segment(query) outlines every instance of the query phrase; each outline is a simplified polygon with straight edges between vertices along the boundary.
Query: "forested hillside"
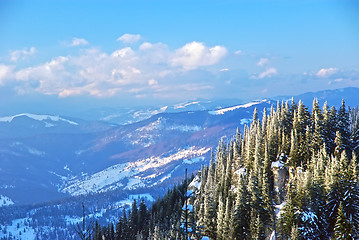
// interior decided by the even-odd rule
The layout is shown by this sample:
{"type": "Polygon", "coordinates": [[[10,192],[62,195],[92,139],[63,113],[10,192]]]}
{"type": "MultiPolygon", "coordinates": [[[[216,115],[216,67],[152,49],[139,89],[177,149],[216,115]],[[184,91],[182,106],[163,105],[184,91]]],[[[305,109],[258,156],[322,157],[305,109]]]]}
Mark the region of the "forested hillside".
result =
{"type": "MultiPolygon", "coordinates": [[[[326,103],[321,109],[315,98],[311,111],[301,102],[278,103],[276,108],[272,107],[269,112],[264,108],[261,120],[257,109],[253,112],[253,120],[243,133],[238,132],[228,144],[221,140],[209,166],[204,165],[190,185],[186,184],[172,190],[162,199],[155,203],[151,209],[142,215],[147,216],[139,229],[138,220],[131,219],[138,208],[133,208],[129,221],[124,215],[120,220],[110,239],[124,239],[118,234],[124,223],[131,231],[130,238],[145,239],[186,239],[187,234],[191,239],[211,238],[215,239],[357,239],[359,228],[359,200],[357,155],[359,151],[359,110],[346,107],[344,101],[338,110],[333,107],[329,108],[326,103]]],[[[144,211],[143,205],[139,211],[144,211]]]]}

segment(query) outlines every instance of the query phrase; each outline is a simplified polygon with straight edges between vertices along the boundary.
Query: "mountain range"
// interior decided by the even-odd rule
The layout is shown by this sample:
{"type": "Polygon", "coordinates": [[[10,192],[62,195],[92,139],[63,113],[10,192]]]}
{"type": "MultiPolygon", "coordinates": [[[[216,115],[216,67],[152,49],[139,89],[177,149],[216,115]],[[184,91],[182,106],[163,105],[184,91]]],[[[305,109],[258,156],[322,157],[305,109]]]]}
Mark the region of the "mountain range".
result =
{"type": "MultiPolygon", "coordinates": [[[[265,107],[269,111],[272,106],[276,106],[278,100],[290,101],[291,97],[283,96],[276,98],[224,106],[225,101],[195,101],[169,106],[150,107],[123,115],[123,119],[132,119],[129,124],[119,121],[105,121],[105,117],[95,120],[86,120],[70,117],[32,114],[26,113],[0,117],[0,196],[8,203],[13,203],[17,205],[39,203],[74,196],[107,192],[117,189],[127,191],[144,189],[145,192],[151,192],[156,198],[156,189],[169,187],[183,178],[185,167],[191,172],[197,171],[201,165],[209,162],[211,151],[215,151],[218,141],[222,138],[229,139],[236,133],[236,129],[243,130],[244,124],[250,124],[254,107],[261,112],[265,107]]],[[[293,97],[295,101],[302,100],[308,107],[316,96],[321,103],[326,99],[329,105],[339,106],[342,99],[346,99],[347,105],[354,106],[358,103],[359,88],[347,88],[305,94],[293,97]]],[[[119,116],[116,111],[107,116],[119,116]]]]}

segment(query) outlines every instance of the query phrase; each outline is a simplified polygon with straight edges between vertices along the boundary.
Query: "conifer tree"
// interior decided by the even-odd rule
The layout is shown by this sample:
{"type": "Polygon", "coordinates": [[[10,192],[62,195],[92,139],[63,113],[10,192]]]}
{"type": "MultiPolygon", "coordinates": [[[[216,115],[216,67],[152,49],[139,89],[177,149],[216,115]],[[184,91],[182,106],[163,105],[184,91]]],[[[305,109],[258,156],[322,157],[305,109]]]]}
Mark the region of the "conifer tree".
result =
{"type": "Polygon", "coordinates": [[[338,111],[338,116],[337,129],[339,132],[342,138],[342,141],[343,147],[347,152],[348,155],[350,155],[350,140],[349,123],[349,114],[346,108],[344,99],[343,101],[342,99],[342,104],[338,111]]]}
{"type": "Polygon", "coordinates": [[[246,187],[247,183],[246,177],[245,175],[241,175],[239,179],[238,186],[238,190],[236,198],[235,205],[234,214],[232,220],[232,224],[234,229],[233,231],[234,239],[238,240],[249,239],[250,235],[250,219],[247,217],[250,212],[250,203],[249,205],[250,198],[246,187]]]}
{"type": "Polygon", "coordinates": [[[342,204],[341,203],[338,209],[338,212],[335,225],[334,231],[334,235],[335,239],[341,239],[346,240],[357,239],[358,235],[355,234],[353,225],[345,215],[342,204]]]}

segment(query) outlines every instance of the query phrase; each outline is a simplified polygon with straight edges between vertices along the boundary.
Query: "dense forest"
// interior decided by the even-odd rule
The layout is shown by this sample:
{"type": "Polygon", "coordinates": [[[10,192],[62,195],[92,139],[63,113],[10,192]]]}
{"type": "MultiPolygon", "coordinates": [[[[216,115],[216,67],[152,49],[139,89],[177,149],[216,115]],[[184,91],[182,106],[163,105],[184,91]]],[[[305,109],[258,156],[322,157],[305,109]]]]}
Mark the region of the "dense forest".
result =
{"type": "Polygon", "coordinates": [[[256,108],[253,114],[253,121],[240,134],[239,130],[230,142],[220,141],[209,165],[203,167],[189,185],[187,180],[167,192],[164,198],[157,200],[149,210],[142,201],[138,207],[135,200],[131,212],[124,212],[118,222],[104,227],[95,224],[93,234],[83,235],[83,239],[238,239],[359,239],[359,200],[358,177],[359,130],[359,110],[347,108],[344,101],[338,110],[334,107],[329,108],[326,103],[321,109],[316,98],[310,112],[302,102],[282,102],[271,108],[269,113],[264,108],[260,118],[256,108]]]}

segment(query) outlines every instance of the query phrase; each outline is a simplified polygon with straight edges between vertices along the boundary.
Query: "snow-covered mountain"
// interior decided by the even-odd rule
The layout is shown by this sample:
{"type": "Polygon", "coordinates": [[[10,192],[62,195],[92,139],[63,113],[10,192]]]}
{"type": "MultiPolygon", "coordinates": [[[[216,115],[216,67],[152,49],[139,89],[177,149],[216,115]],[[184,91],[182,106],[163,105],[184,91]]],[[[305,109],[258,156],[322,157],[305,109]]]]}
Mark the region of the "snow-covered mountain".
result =
{"type": "Polygon", "coordinates": [[[144,188],[150,188],[154,191],[159,187],[165,187],[175,183],[183,177],[184,169],[188,168],[190,172],[196,171],[202,164],[208,163],[211,149],[215,149],[218,142],[222,137],[231,138],[235,132],[236,128],[240,128],[250,121],[253,110],[255,106],[259,108],[270,107],[270,101],[261,101],[239,107],[221,114],[213,114],[214,110],[190,111],[166,113],[159,113],[145,120],[126,125],[115,125],[102,122],[90,122],[77,119],[56,116],[25,114],[0,118],[0,158],[2,163],[0,170],[0,193],[10,199],[16,204],[32,203],[58,199],[68,196],[77,196],[83,194],[111,191],[116,189],[129,190],[144,188]]]}
{"type": "MultiPolygon", "coordinates": [[[[221,102],[207,102],[208,105],[193,101],[151,111],[141,115],[138,111],[146,112],[146,109],[137,109],[133,114],[140,116],[132,119],[130,124],[116,124],[109,118],[109,122],[83,120],[76,118],[61,116],[31,114],[27,113],[0,117],[0,209],[6,209],[10,206],[22,213],[13,217],[9,226],[18,225],[26,229],[26,222],[23,218],[27,216],[36,216],[37,212],[46,212],[48,208],[56,212],[56,206],[65,205],[71,210],[79,201],[90,201],[94,212],[93,216],[106,219],[129,204],[129,196],[144,196],[148,199],[155,199],[169,187],[183,179],[186,167],[189,173],[197,171],[202,165],[209,163],[211,150],[215,151],[219,140],[223,137],[229,139],[235,134],[238,127],[241,131],[246,124],[250,124],[254,108],[259,109],[259,118],[264,107],[268,109],[279,100],[287,100],[292,97],[279,97],[274,100],[263,100],[225,105],[221,102]],[[26,204],[40,204],[48,207],[32,207],[31,213],[20,206],[26,204]],[[101,202],[101,207],[96,206],[101,202]]],[[[322,102],[327,96],[329,104],[339,106],[343,97],[347,104],[355,107],[359,101],[359,89],[346,89],[304,94],[293,99],[302,99],[308,107],[315,96],[322,102]]],[[[61,221],[68,222],[75,221],[79,217],[64,214],[61,221]]]]}

